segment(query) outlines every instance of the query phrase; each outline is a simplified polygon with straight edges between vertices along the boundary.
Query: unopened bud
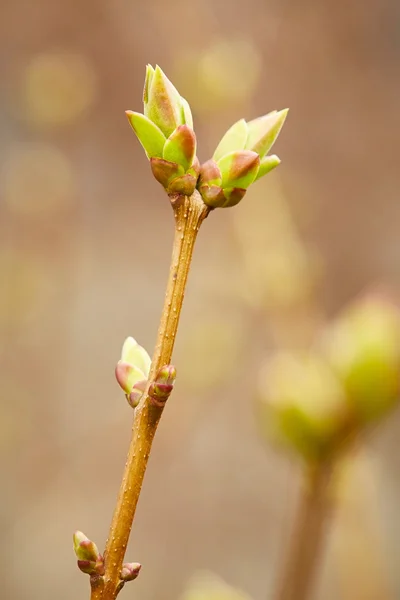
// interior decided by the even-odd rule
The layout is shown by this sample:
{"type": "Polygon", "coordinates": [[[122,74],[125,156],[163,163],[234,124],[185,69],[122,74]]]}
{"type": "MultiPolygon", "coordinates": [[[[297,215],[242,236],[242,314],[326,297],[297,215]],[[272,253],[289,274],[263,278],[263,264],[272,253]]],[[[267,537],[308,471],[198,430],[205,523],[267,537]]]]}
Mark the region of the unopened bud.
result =
{"type": "Polygon", "coordinates": [[[206,162],[202,167],[197,187],[205,203],[212,208],[234,206],[242,199],[250,185],[255,181],[265,175],[280,164],[280,160],[276,155],[270,156],[265,156],[276,140],[287,116],[288,109],[280,111],[275,111],[247,123],[244,119],[239,120],[225,134],[218,145],[211,160],[206,162]]]}
{"type": "Polygon", "coordinates": [[[158,66],[154,69],[148,64],[146,71],[146,77],[144,89],[144,115],[131,111],[126,111],[129,122],[143,147],[150,162],[153,175],[170,196],[177,194],[191,196],[195,190],[199,173],[199,164],[196,154],[196,138],[193,128],[193,121],[189,105],[185,99],[181,97],[176,89],[158,66]]]}
{"type": "Polygon", "coordinates": [[[145,84],[144,95],[144,113],[162,132],[167,137],[180,125],[184,123],[184,113],[182,105],[181,96],[171,82],[165,75],[158,64],[155,69],[148,65],[145,84]]]}
{"type": "Polygon", "coordinates": [[[128,337],[123,344],[121,359],[117,364],[115,370],[115,376],[120,386],[128,397],[136,384],[146,381],[149,373],[151,360],[146,350],[137,343],[132,337],[128,337]]]}
{"type": "Polygon", "coordinates": [[[129,394],[126,395],[128,402],[132,408],[136,408],[137,404],[138,405],[141,398],[142,397],[147,385],[147,380],[136,382],[132,390],[129,394]]]}
{"type": "Polygon", "coordinates": [[[92,575],[96,573],[96,562],[87,560],[78,560],[77,563],[78,567],[83,573],[87,574],[92,575]]]}
{"type": "Polygon", "coordinates": [[[156,405],[163,406],[170,395],[172,391],[176,377],[176,368],[172,365],[166,365],[159,370],[154,381],[151,384],[149,388],[149,396],[156,405]]]}
{"type": "Polygon", "coordinates": [[[80,531],[76,531],[73,536],[73,544],[75,553],[78,560],[87,561],[91,561],[96,562],[100,556],[98,549],[95,543],[90,540],[87,536],[80,531]]]}
{"type": "Polygon", "coordinates": [[[179,165],[186,171],[191,167],[196,153],[196,137],[194,132],[187,124],[181,125],[170,135],[165,144],[163,151],[163,158],[168,161],[179,165]]]}
{"type": "Polygon", "coordinates": [[[141,569],[141,564],[139,563],[124,563],[120,574],[120,578],[125,582],[131,581],[137,578],[141,569]]]}
{"type": "Polygon", "coordinates": [[[247,123],[248,131],[248,136],[246,142],[245,148],[255,152],[262,158],[269,152],[276,140],[282,128],[288,113],[288,109],[285,109],[278,112],[274,111],[262,117],[253,120],[247,123]]]}

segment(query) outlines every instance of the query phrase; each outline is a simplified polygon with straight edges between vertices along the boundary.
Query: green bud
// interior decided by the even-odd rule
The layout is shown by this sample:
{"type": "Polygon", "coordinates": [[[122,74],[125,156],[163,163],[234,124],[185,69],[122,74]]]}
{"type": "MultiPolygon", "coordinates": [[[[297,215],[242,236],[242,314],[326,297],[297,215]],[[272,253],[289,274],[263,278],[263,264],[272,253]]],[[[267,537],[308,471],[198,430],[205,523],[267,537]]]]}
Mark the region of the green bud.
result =
{"type": "Polygon", "coordinates": [[[149,93],[149,89],[151,85],[154,74],[154,69],[149,63],[146,67],[146,71],[144,88],[143,93],[143,100],[144,106],[145,108],[148,104],[149,93]]]}
{"type": "Polygon", "coordinates": [[[181,125],[173,132],[165,143],[162,156],[165,160],[183,167],[184,171],[187,171],[192,165],[196,151],[196,137],[192,129],[187,125],[181,125]]]}
{"type": "Polygon", "coordinates": [[[188,102],[180,96],[176,89],[158,66],[154,69],[149,64],[146,69],[146,76],[143,96],[144,106],[144,115],[131,111],[126,111],[128,119],[147,155],[150,160],[152,172],[154,176],[170,195],[174,194],[192,195],[195,189],[200,170],[199,162],[196,156],[196,138],[193,128],[193,121],[191,112],[188,102]]]}
{"type": "Polygon", "coordinates": [[[73,541],[74,551],[78,560],[92,562],[96,563],[100,556],[100,554],[96,545],[80,531],[76,531],[73,535],[73,541]]]}
{"type": "Polygon", "coordinates": [[[217,163],[222,176],[221,188],[241,188],[246,190],[255,179],[259,169],[260,161],[259,157],[255,152],[247,151],[236,151],[224,156],[217,163]]]}
{"type": "Polygon", "coordinates": [[[197,186],[205,203],[212,208],[233,206],[241,200],[249,186],[255,181],[268,173],[280,164],[280,160],[276,155],[270,156],[265,156],[277,138],[286,118],[288,109],[273,112],[247,123],[244,119],[239,120],[225,133],[213,155],[213,159],[208,161],[202,166],[199,180],[197,186]]]}
{"type": "Polygon", "coordinates": [[[136,408],[140,401],[147,386],[148,382],[147,380],[142,380],[135,383],[130,393],[127,393],[126,396],[128,402],[132,408],[136,408]]]}
{"type": "Polygon", "coordinates": [[[288,113],[288,109],[285,109],[278,112],[274,111],[264,116],[251,121],[247,124],[248,130],[248,135],[245,147],[247,149],[255,152],[262,158],[264,157],[274,144],[282,128],[288,113]]]}
{"type": "Polygon", "coordinates": [[[299,356],[285,353],[280,353],[267,363],[261,374],[259,386],[260,408],[261,406],[260,422],[264,431],[277,442],[300,454],[306,461],[322,460],[342,443],[348,431],[348,419],[344,391],[339,381],[328,365],[316,355],[299,356]]]}
{"type": "Polygon", "coordinates": [[[148,158],[155,157],[162,158],[166,139],[164,135],[158,127],[144,115],[131,111],[126,111],[127,117],[134,131],[145,151],[148,158]]]}
{"type": "Polygon", "coordinates": [[[257,154],[249,151],[237,151],[226,155],[216,163],[215,161],[211,159],[202,165],[198,182],[198,188],[204,202],[212,208],[233,206],[239,202],[243,197],[247,188],[256,178],[259,168],[260,160],[257,154]]]}
{"type": "Polygon", "coordinates": [[[223,190],[224,194],[225,202],[223,207],[231,207],[237,205],[241,201],[245,194],[247,190],[240,188],[235,188],[227,188],[223,190]]]}
{"type": "Polygon", "coordinates": [[[147,352],[143,347],[139,345],[133,337],[128,337],[125,341],[122,348],[121,357],[121,361],[125,362],[140,369],[146,378],[150,370],[151,359],[147,352]]]}
{"type": "Polygon", "coordinates": [[[121,359],[117,364],[115,370],[115,375],[120,387],[124,390],[125,394],[129,395],[135,385],[139,382],[146,381],[150,370],[151,360],[146,350],[137,343],[132,337],[128,337],[125,341],[122,350],[121,359]]]}
{"type": "Polygon", "coordinates": [[[153,72],[147,69],[146,76],[144,96],[144,113],[162,132],[167,138],[180,125],[184,123],[184,114],[181,97],[176,89],[171,82],[165,75],[158,65],[153,72]]]}
{"type": "Polygon", "coordinates": [[[186,99],[181,96],[182,112],[182,123],[187,125],[190,127],[189,128],[193,129],[193,119],[191,111],[190,106],[186,99]]]}
{"type": "Polygon", "coordinates": [[[383,417],[398,403],[400,394],[400,312],[396,306],[379,297],[370,297],[356,303],[349,309],[345,311],[327,331],[324,341],[324,346],[328,359],[346,391],[347,400],[355,418],[362,424],[373,422],[383,417]]]}
{"type": "Polygon", "coordinates": [[[118,360],[115,370],[115,375],[118,383],[125,393],[128,394],[131,392],[134,385],[139,382],[146,380],[144,374],[141,370],[134,366],[123,362],[118,360]]]}
{"type": "Polygon", "coordinates": [[[265,157],[261,159],[260,166],[259,170],[256,177],[256,181],[268,173],[279,165],[281,161],[280,160],[278,156],[274,155],[270,155],[265,157]]]}
{"type": "Polygon", "coordinates": [[[248,135],[248,126],[245,120],[241,119],[234,124],[225,134],[218,145],[213,156],[213,160],[217,162],[224,156],[236,150],[244,150],[245,148],[248,135]]]}

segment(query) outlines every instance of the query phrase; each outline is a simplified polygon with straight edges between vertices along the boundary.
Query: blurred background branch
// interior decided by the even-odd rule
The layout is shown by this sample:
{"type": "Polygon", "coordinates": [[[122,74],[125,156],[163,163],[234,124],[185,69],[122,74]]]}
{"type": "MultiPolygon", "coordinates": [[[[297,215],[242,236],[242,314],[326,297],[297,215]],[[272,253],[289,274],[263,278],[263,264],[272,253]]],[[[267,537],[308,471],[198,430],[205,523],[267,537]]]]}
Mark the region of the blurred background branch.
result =
{"type": "MultiPolygon", "coordinates": [[[[56,584],[60,600],[86,593],[84,578],[76,575],[69,537],[78,524],[102,546],[105,540],[130,429],[128,408],[116,387],[112,370],[123,339],[132,332],[149,349],[155,340],[168,260],[163,251],[172,241],[165,224],[170,208],[159,185],[143,173],[149,167],[125,120],[125,109],[139,110],[144,64],[160,61],[193,106],[196,129],[204,161],[228,126],[243,115],[247,120],[278,106],[291,106],[290,125],[276,148],[286,163],[228,215],[216,213],[200,240],[176,352],[179,380],[158,437],[128,552],[145,565],[134,590],[144,600],[161,596],[172,600],[180,596],[193,572],[206,568],[257,600],[270,590],[288,537],[299,487],[298,469],[262,442],[257,434],[249,386],[258,372],[260,357],[279,345],[306,346],[318,325],[366,286],[381,279],[395,287],[400,284],[398,131],[395,127],[399,102],[399,7],[394,1],[277,3],[248,0],[245,11],[239,2],[97,2],[2,1],[0,29],[2,88],[0,99],[0,263],[3,276],[0,298],[0,347],[1,365],[0,444],[4,484],[0,501],[2,520],[1,566],[4,597],[15,600],[47,598],[56,584]],[[249,220],[246,246],[253,237],[266,243],[248,252],[266,258],[262,268],[266,292],[254,288],[251,260],[243,258],[235,220],[249,220]],[[170,43],[178,23],[196,23],[196,27],[179,27],[179,46],[170,43]],[[246,378],[237,378],[237,363],[246,365],[246,378]],[[24,577],[20,577],[20,547],[24,547],[24,577]],[[196,356],[196,372],[191,371],[188,356],[196,356]],[[141,191],[131,194],[140,174],[141,191]],[[145,303],[133,292],[141,288],[145,303]],[[135,274],[129,269],[135,255],[135,274]],[[133,254],[126,254],[129,239],[133,254]]],[[[327,600],[364,598],[363,580],[372,599],[399,596],[400,582],[396,561],[400,536],[398,460],[399,415],[395,415],[371,437],[365,471],[379,474],[381,485],[360,481],[356,510],[347,496],[323,561],[316,595],[327,600]],[[365,545],[355,542],[366,534],[365,545]]]]}

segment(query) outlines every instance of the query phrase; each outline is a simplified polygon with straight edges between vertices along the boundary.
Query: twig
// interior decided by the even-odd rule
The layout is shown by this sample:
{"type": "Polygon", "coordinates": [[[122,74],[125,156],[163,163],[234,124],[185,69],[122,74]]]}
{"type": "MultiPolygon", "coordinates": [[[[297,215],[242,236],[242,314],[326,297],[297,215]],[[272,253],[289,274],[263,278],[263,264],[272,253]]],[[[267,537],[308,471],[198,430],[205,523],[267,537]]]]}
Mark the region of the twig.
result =
{"type": "MultiPolygon", "coordinates": [[[[155,406],[146,392],[135,411],[131,441],[122,481],[110,529],[105,551],[105,576],[91,582],[91,600],[114,600],[121,588],[120,573],[131,529],[154,436],[163,410],[163,406],[155,406]]],[[[210,210],[203,202],[196,190],[191,197],[179,196],[171,200],[175,217],[175,233],[170,270],[164,305],[148,382],[152,381],[160,368],[170,363],[181,310],[196,237],[201,224],[210,210]]]]}
{"type": "Polygon", "coordinates": [[[278,592],[275,600],[308,600],[311,594],[321,554],[327,522],[330,516],[332,505],[331,482],[334,464],[328,460],[307,468],[306,479],[299,508],[294,532],[289,549],[287,560],[278,592]]]}

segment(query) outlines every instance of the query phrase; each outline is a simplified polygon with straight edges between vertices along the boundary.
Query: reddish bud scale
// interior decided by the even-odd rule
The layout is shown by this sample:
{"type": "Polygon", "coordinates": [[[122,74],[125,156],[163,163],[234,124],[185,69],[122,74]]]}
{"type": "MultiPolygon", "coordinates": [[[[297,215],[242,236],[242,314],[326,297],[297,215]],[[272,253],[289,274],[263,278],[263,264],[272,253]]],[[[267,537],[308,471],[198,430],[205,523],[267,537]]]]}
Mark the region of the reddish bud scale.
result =
{"type": "Polygon", "coordinates": [[[131,581],[137,578],[141,569],[141,564],[139,563],[124,563],[120,574],[120,578],[125,582],[131,581]]]}

